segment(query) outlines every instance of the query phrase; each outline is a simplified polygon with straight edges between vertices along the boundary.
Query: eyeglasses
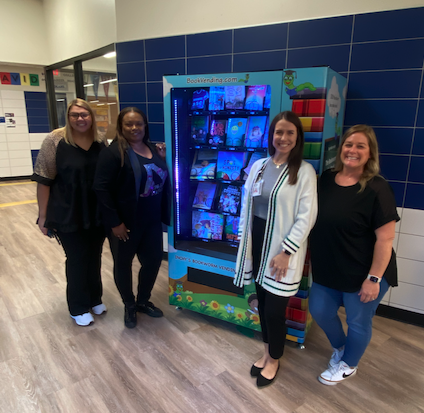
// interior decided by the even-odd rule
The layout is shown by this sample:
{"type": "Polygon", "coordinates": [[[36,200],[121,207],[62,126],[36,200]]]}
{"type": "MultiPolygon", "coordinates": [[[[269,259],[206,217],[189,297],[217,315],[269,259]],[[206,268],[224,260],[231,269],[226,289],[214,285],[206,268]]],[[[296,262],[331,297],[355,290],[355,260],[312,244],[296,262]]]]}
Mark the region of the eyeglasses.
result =
{"type": "Polygon", "coordinates": [[[69,117],[77,121],[80,116],[82,119],[86,119],[91,116],[90,113],[86,112],[82,112],[84,113],[69,113],[69,117]]]}

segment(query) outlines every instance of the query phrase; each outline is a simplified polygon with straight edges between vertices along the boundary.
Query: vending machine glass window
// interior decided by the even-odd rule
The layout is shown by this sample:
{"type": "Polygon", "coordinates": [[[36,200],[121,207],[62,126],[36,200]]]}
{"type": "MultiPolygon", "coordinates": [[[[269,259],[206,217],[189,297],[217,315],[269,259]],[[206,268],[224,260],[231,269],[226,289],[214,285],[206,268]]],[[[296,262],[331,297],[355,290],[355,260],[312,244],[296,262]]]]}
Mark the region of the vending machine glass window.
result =
{"type": "Polygon", "coordinates": [[[244,183],[254,162],[267,156],[270,101],[272,88],[268,85],[216,86],[192,88],[171,88],[173,153],[174,167],[173,179],[176,193],[174,197],[174,237],[176,249],[198,253],[203,255],[235,261],[238,247],[238,231],[243,188],[244,183]]]}

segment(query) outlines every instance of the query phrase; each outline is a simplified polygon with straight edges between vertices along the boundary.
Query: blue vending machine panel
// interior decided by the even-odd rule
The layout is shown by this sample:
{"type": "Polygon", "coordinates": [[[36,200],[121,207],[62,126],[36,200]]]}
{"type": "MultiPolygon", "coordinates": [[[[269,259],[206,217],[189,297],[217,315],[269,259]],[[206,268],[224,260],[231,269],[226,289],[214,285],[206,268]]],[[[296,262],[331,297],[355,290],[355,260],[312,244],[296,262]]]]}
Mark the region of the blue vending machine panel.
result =
{"type": "Polygon", "coordinates": [[[238,244],[238,228],[243,187],[253,162],[267,155],[269,123],[280,110],[282,72],[251,73],[192,76],[165,76],[164,81],[165,137],[167,145],[168,164],[172,166],[172,178],[174,194],[172,225],[168,234],[168,248],[170,283],[170,303],[255,329],[259,329],[254,286],[240,288],[233,286],[233,281],[238,244]]]}

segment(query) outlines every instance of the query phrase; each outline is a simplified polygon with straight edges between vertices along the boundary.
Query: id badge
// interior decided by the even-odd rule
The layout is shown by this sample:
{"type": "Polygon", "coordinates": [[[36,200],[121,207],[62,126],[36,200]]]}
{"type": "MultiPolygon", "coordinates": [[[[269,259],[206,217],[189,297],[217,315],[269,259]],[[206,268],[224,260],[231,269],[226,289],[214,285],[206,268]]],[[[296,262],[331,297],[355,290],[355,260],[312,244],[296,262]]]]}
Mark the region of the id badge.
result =
{"type": "Polygon", "coordinates": [[[262,192],[262,187],[264,182],[263,179],[261,179],[253,185],[252,190],[252,196],[260,196],[262,192]]]}

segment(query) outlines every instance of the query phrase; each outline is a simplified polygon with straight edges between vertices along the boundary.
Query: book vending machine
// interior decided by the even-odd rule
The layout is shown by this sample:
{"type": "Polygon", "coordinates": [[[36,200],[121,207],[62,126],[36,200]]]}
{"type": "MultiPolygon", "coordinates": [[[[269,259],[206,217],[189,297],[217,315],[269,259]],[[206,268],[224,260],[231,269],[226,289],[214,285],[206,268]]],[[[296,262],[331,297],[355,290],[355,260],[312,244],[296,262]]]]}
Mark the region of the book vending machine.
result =
{"type": "MultiPolygon", "coordinates": [[[[169,302],[174,305],[237,324],[255,330],[261,330],[254,283],[241,289],[233,284],[238,244],[237,237],[243,186],[252,165],[257,160],[267,156],[269,122],[282,110],[294,110],[300,117],[309,134],[304,156],[314,165],[318,173],[322,171],[325,164],[324,156],[330,159],[329,150],[334,150],[335,145],[325,144],[326,115],[327,81],[324,77],[329,68],[313,68],[270,72],[240,73],[210,75],[164,76],[164,99],[165,139],[167,146],[167,162],[170,168],[174,192],[172,222],[168,232],[169,288],[169,302]],[[309,81],[297,86],[297,79],[301,80],[306,74],[309,81]]],[[[287,312],[288,338],[302,344],[312,320],[309,315],[307,305],[310,276],[309,265],[305,265],[301,289],[296,297],[291,298],[287,312]]],[[[344,106],[338,110],[339,128],[342,123],[344,106]]],[[[328,136],[336,141],[334,131],[328,136]]]]}

